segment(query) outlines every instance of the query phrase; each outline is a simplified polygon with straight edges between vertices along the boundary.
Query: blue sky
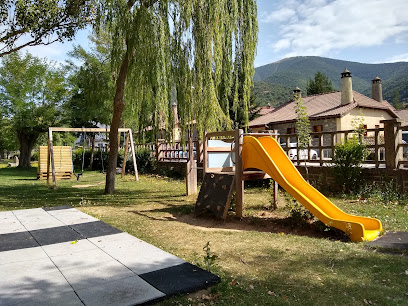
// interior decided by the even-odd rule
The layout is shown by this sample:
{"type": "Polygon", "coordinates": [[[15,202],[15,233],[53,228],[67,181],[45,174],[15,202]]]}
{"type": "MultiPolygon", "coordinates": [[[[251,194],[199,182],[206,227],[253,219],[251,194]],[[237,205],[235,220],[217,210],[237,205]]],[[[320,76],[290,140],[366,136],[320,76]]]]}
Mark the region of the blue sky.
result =
{"type": "MultiPolygon", "coordinates": [[[[401,61],[408,61],[408,0],[308,0],[304,1],[296,0],[258,0],[258,16],[259,30],[257,56],[255,62],[256,67],[277,61],[287,57],[313,55],[366,63],[377,63],[401,61]]],[[[66,53],[72,49],[72,44],[80,44],[87,48],[87,29],[78,33],[73,42],[59,43],[48,46],[39,46],[27,49],[30,53],[43,57],[47,57],[58,62],[62,62],[67,58],[66,53]]]]}

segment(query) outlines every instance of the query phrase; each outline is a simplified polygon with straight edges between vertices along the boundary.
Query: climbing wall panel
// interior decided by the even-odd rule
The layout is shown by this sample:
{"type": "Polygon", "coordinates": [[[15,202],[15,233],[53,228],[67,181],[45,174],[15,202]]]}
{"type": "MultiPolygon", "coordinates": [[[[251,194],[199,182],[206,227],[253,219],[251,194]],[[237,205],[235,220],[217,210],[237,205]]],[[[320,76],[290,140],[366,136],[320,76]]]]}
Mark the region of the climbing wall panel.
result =
{"type": "Polygon", "coordinates": [[[225,219],[229,208],[233,189],[234,189],[234,175],[230,174],[214,173],[206,173],[199,193],[195,207],[195,213],[198,213],[206,211],[210,211],[214,213],[217,218],[225,219]]]}

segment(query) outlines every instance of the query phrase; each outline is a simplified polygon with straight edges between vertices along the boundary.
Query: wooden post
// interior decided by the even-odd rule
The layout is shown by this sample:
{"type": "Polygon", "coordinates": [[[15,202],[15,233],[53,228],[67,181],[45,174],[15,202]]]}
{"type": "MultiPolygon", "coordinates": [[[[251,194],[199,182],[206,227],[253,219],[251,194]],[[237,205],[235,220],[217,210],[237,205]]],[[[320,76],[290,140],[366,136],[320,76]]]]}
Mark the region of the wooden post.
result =
{"type": "Polygon", "coordinates": [[[320,166],[323,166],[323,151],[322,147],[324,144],[323,134],[320,134],[319,137],[319,152],[320,166]]]}
{"type": "Polygon", "coordinates": [[[333,162],[335,148],[335,144],[337,140],[336,133],[332,132],[331,135],[331,159],[333,162]]]}
{"type": "Polygon", "coordinates": [[[124,151],[124,155],[123,159],[122,168],[121,178],[123,179],[125,175],[126,167],[127,154],[128,150],[129,142],[129,133],[127,133],[126,138],[124,151]]]}
{"type": "Polygon", "coordinates": [[[380,159],[379,152],[379,130],[380,129],[376,128],[374,133],[375,135],[374,139],[375,141],[374,146],[375,144],[375,149],[374,147],[375,153],[375,167],[378,168],[379,168],[379,157],[380,159]]]}
{"type": "Polygon", "coordinates": [[[193,195],[197,194],[197,164],[195,158],[194,160],[193,142],[191,136],[188,141],[188,154],[187,158],[188,157],[186,165],[186,194],[189,195],[193,195]]]}
{"type": "Polygon", "coordinates": [[[273,197],[273,208],[275,211],[278,207],[277,208],[278,198],[278,193],[279,187],[278,183],[274,180],[273,195],[274,199],[273,197]]]}
{"type": "Polygon", "coordinates": [[[244,198],[244,183],[243,179],[242,158],[243,135],[243,129],[236,129],[235,140],[235,180],[236,202],[236,216],[240,218],[242,217],[243,206],[244,198]]]}
{"type": "Polygon", "coordinates": [[[206,172],[207,174],[208,162],[208,154],[207,149],[208,145],[207,141],[207,135],[206,131],[204,131],[203,136],[203,154],[202,159],[203,157],[203,179],[204,179],[206,172]]]}
{"type": "MultiPolygon", "coordinates": [[[[50,163],[51,159],[50,146],[50,139],[48,134],[48,141],[47,158],[47,185],[50,185],[50,163]]],[[[41,176],[41,173],[40,174],[41,176]]]]}
{"type": "Polygon", "coordinates": [[[135,180],[138,181],[138,172],[136,160],[134,144],[133,136],[132,131],[131,129],[128,129],[128,133],[130,140],[130,148],[132,153],[132,157],[134,169],[135,175],[135,180]]]}
{"type": "Polygon", "coordinates": [[[55,189],[56,189],[56,180],[55,165],[54,158],[53,145],[53,141],[52,130],[50,127],[49,132],[49,148],[51,161],[52,173],[52,178],[53,184],[52,188],[55,189]]]}
{"type": "Polygon", "coordinates": [[[388,120],[382,120],[379,122],[384,124],[384,129],[385,151],[385,156],[386,168],[391,169],[397,169],[399,165],[399,161],[402,160],[402,153],[399,146],[399,143],[402,138],[402,133],[399,127],[401,126],[401,121],[398,119],[392,119],[388,120]]]}

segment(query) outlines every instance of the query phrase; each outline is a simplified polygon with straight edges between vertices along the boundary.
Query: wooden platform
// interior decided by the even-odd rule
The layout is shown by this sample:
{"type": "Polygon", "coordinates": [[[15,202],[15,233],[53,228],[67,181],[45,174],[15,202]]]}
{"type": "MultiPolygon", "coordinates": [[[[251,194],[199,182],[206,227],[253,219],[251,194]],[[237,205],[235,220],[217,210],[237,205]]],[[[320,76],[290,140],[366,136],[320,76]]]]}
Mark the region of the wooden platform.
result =
{"type": "MultiPolygon", "coordinates": [[[[73,175],[72,150],[70,146],[54,146],[54,163],[55,167],[56,179],[72,179],[73,175]]],[[[38,179],[47,179],[47,170],[48,150],[48,146],[40,146],[39,151],[39,157],[38,176],[37,174],[38,179]]],[[[51,168],[51,164],[49,168],[50,173],[49,176],[52,177],[51,168]]]]}

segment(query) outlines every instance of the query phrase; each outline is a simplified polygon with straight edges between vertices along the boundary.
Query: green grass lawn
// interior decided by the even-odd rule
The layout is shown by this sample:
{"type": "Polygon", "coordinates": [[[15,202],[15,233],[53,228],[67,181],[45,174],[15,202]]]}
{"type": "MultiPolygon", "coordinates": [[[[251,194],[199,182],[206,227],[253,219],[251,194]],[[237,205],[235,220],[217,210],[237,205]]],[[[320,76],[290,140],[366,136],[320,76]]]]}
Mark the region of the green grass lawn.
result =
{"type": "MultiPolygon", "coordinates": [[[[161,305],[301,305],[408,305],[408,258],[406,254],[391,254],[369,249],[365,243],[353,243],[329,231],[319,231],[317,226],[306,222],[296,223],[290,218],[282,192],[276,212],[269,210],[269,194],[266,188],[247,188],[245,194],[244,218],[236,219],[230,216],[226,222],[215,220],[209,216],[197,217],[192,213],[196,197],[185,197],[185,185],[183,181],[152,175],[141,175],[138,183],[130,175],[123,180],[117,175],[115,195],[103,195],[105,176],[96,172],[86,172],[80,181],[72,180],[58,181],[58,190],[48,188],[45,181],[36,180],[36,169],[25,170],[0,167],[0,210],[8,210],[61,205],[71,205],[116,227],[195,264],[206,266],[204,247],[210,241],[211,253],[217,256],[210,270],[222,277],[222,282],[207,291],[163,301],[161,305]]],[[[380,218],[386,231],[408,231],[408,206],[332,197],[332,201],[346,212],[380,218]]]]}

